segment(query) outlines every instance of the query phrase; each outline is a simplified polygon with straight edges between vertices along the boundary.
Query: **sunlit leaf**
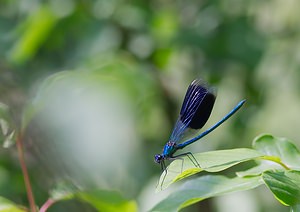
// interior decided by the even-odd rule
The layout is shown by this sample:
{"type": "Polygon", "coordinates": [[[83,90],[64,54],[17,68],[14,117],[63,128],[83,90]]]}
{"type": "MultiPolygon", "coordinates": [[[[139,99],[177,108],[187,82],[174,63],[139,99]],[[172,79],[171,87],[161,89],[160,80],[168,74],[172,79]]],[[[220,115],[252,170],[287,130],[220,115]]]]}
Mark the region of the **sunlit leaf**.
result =
{"type": "Polygon", "coordinates": [[[283,204],[288,206],[298,204],[300,203],[300,171],[265,171],[267,172],[263,173],[262,177],[265,183],[273,193],[276,198],[277,199],[283,204]]]}
{"type": "Polygon", "coordinates": [[[252,149],[243,148],[239,148],[235,149],[223,150],[207,152],[196,154],[196,158],[198,162],[199,160],[200,167],[209,172],[218,172],[243,162],[261,157],[262,153],[259,152],[252,149]]]}
{"type": "Polygon", "coordinates": [[[40,47],[41,47],[56,23],[57,19],[53,13],[51,9],[46,6],[37,9],[29,16],[25,23],[26,27],[23,27],[24,31],[18,40],[13,47],[9,55],[9,59],[16,64],[21,64],[32,58],[40,47]]]}
{"type": "Polygon", "coordinates": [[[198,162],[201,168],[196,168],[194,164],[186,156],[181,160],[175,160],[168,166],[167,171],[163,172],[160,178],[159,183],[157,189],[158,191],[167,188],[171,184],[177,181],[197,173],[201,171],[214,172],[218,172],[226,169],[245,161],[252,160],[263,156],[263,154],[257,151],[250,149],[244,148],[235,149],[214,151],[207,152],[194,154],[194,156],[198,162]]]}
{"type": "Polygon", "coordinates": [[[5,198],[1,197],[0,198],[0,212],[22,212],[29,211],[24,209],[23,209],[16,204],[9,200],[5,198]]]}
{"type": "Polygon", "coordinates": [[[228,178],[223,176],[213,175],[207,175],[188,181],[182,185],[180,189],[170,195],[155,206],[151,211],[177,211],[185,207],[200,201],[211,197],[218,196],[226,194],[233,192],[247,190],[255,188],[263,183],[259,176],[242,178],[238,177],[232,178],[228,178]]]}
{"type": "Polygon", "coordinates": [[[288,139],[285,138],[275,137],[271,135],[265,134],[259,136],[254,139],[253,143],[253,147],[257,150],[269,156],[277,156],[280,160],[283,163],[289,167],[289,168],[298,169],[300,170],[300,153],[299,151],[293,142],[288,139]]]}

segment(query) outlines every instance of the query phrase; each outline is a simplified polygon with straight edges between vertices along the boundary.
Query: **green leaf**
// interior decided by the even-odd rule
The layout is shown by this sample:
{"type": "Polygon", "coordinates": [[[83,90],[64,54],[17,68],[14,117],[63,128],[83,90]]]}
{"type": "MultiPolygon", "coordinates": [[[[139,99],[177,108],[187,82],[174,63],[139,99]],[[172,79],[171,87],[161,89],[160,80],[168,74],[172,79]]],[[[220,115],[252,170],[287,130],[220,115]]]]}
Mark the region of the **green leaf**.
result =
{"type": "Polygon", "coordinates": [[[23,22],[22,21],[23,26],[23,30],[18,41],[14,45],[10,52],[9,57],[10,61],[16,64],[22,64],[27,61],[31,59],[41,47],[47,38],[50,34],[57,21],[57,19],[50,8],[48,6],[44,6],[36,9],[32,11],[31,15],[23,22]]]}
{"type": "Polygon", "coordinates": [[[264,181],[267,186],[273,193],[276,199],[283,204],[289,206],[295,205],[300,203],[300,171],[267,171],[263,173],[262,177],[264,181]]]}
{"type": "Polygon", "coordinates": [[[279,158],[279,162],[281,162],[289,167],[289,168],[296,169],[300,170],[300,153],[296,146],[293,143],[293,142],[285,138],[275,137],[271,135],[266,134],[258,136],[254,139],[253,144],[253,148],[269,156],[275,156],[279,158]]]}
{"type": "Polygon", "coordinates": [[[241,177],[252,176],[256,176],[260,175],[264,172],[271,169],[276,169],[281,167],[279,165],[274,163],[275,164],[265,163],[260,163],[260,164],[247,170],[243,171],[236,172],[237,176],[241,177]]]}
{"type": "Polygon", "coordinates": [[[166,188],[173,183],[180,180],[197,173],[202,171],[213,172],[218,172],[226,169],[243,162],[261,157],[263,156],[263,154],[255,150],[244,148],[240,148],[238,149],[222,150],[206,152],[202,153],[194,154],[195,159],[197,160],[201,168],[196,168],[189,158],[185,157],[181,160],[176,160],[171,163],[167,168],[167,173],[165,170],[161,176],[158,184],[157,191],[162,190],[166,188]]]}
{"type": "Polygon", "coordinates": [[[183,184],[180,189],[170,195],[165,199],[156,205],[151,211],[177,211],[183,208],[200,201],[212,197],[227,194],[233,192],[247,190],[255,188],[263,183],[259,176],[240,178],[241,177],[229,178],[223,176],[215,175],[206,175],[189,181],[183,184]]]}
{"type": "Polygon", "coordinates": [[[119,212],[120,211],[129,212],[133,212],[137,211],[137,206],[135,202],[136,201],[131,201],[123,198],[120,194],[114,191],[96,190],[98,191],[94,191],[80,192],[76,193],[76,198],[80,199],[80,200],[88,203],[98,210],[99,211],[119,212]]]}
{"type": "Polygon", "coordinates": [[[280,158],[276,156],[263,156],[259,158],[261,160],[257,160],[255,161],[259,162],[259,165],[244,171],[238,172],[236,174],[241,177],[247,176],[251,176],[260,175],[264,172],[268,170],[289,170],[289,168],[283,163],[282,162],[280,158]],[[270,161],[274,162],[275,163],[270,163],[270,161]]]}
{"type": "Polygon", "coordinates": [[[70,183],[67,181],[63,181],[57,185],[57,187],[50,192],[50,198],[55,202],[60,201],[64,201],[76,198],[77,199],[85,202],[91,205],[99,211],[112,211],[110,212],[119,211],[127,211],[131,212],[137,211],[137,206],[135,202],[128,200],[124,198],[118,193],[116,191],[98,190],[84,191],[80,191],[75,185],[70,183]]]}
{"type": "Polygon", "coordinates": [[[261,157],[262,156],[264,156],[259,152],[255,150],[251,149],[243,148],[236,148],[238,149],[221,150],[201,153],[198,155],[196,155],[196,159],[198,160],[200,165],[205,171],[212,172],[218,172],[224,170],[240,163],[243,162],[261,157]]]}
{"type": "Polygon", "coordinates": [[[29,211],[21,208],[11,201],[5,198],[0,196],[0,212],[22,212],[29,211]]]}
{"type": "Polygon", "coordinates": [[[73,198],[75,193],[78,191],[78,188],[76,187],[72,184],[66,181],[61,181],[63,182],[58,183],[54,189],[50,191],[50,198],[54,200],[54,201],[63,200],[68,200],[73,198]]]}
{"type": "Polygon", "coordinates": [[[270,135],[261,135],[255,138],[253,143],[253,147],[259,151],[265,154],[265,155],[259,158],[259,165],[250,169],[241,172],[237,172],[237,176],[248,176],[259,175],[268,170],[286,170],[290,168],[295,168],[296,170],[299,166],[300,155],[298,150],[292,142],[284,138],[277,138],[270,135]],[[270,163],[271,160],[275,163],[270,163]]]}

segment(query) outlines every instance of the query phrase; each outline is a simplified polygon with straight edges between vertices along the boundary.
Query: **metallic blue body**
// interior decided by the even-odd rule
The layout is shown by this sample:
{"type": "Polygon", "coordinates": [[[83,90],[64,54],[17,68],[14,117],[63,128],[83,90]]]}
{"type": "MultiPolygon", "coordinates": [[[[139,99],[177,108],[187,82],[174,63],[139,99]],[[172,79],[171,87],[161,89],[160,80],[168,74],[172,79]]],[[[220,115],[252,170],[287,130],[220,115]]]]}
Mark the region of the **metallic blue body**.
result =
{"type": "Polygon", "coordinates": [[[177,150],[176,143],[174,142],[169,141],[164,147],[163,151],[161,155],[165,158],[167,158],[172,157],[172,156],[176,151],[177,150]]]}
{"type": "MultiPolygon", "coordinates": [[[[174,156],[174,153],[179,149],[181,149],[195,142],[210,133],[224,122],[240,109],[245,102],[245,100],[240,101],[232,110],[219,121],[214,125],[205,131],[198,135],[190,139],[184,140],[184,138],[191,129],[195,131],[200,129],[204,126],[208,119],[211,113],[215,100],[215,96],[213,92],[207,88],[201,80],[197,79],[190,84],[188,89],[181,109],[180,114],[169,140],[165,146],[161,154],[155,155],[155,161],[161,164],[162,169],[166,168],[164,161],[169,159],[173,159],[180,156],[187,155],[190,159],[194,158],[191,153],[185,153],[178,155],[174,156]]],[[[192,160],[193,164],[199,165],[197,160],[195,164],[192,160]]]]}

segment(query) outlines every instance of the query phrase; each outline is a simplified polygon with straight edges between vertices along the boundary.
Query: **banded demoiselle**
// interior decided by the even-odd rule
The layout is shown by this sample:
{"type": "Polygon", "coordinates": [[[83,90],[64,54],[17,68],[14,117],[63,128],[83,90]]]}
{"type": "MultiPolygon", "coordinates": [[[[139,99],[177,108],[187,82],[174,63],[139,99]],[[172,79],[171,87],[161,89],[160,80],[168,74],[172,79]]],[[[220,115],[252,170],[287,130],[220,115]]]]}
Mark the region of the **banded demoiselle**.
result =
{"type": "Polygon", "coordinates": [[[240,109],[245,102],[245,100],[240,101],[231,111],[215,124],[211,127],[205,131],[194,137],[190,139],[184,140],[184,139],[188,133],[200,129],[204,126],[208,119],[212,111],[216,96],[208,86],[200,79],[195,79],[189,86],[186,93],[180,112],[179,118],[178,118],[172,133],[161,154],[155,154],[155,162],[161,165],[162,171],[166,170],[165,160],[172,160],[187,156],[195,166],[200,168],[199,164],[191,152],[187,152],[176,155],[174,155],[177,150],[182,149],[187,146],[197,141],[211,132],[219,126],[229,118],[240,109]]]}

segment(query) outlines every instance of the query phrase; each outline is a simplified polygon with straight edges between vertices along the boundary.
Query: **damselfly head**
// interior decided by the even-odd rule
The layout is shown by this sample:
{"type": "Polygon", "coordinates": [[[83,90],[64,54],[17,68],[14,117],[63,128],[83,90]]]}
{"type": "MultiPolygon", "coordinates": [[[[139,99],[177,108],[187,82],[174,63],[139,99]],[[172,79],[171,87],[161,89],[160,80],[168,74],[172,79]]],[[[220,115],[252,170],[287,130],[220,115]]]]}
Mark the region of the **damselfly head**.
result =
{"type": "Polygon", "coordinates": [[[163,159],[163,156],[160,154],[156,154],[154,158],[155,158],[155,162],[159,164],[160,164],[163,159]]]}

